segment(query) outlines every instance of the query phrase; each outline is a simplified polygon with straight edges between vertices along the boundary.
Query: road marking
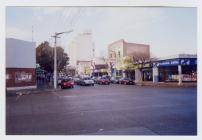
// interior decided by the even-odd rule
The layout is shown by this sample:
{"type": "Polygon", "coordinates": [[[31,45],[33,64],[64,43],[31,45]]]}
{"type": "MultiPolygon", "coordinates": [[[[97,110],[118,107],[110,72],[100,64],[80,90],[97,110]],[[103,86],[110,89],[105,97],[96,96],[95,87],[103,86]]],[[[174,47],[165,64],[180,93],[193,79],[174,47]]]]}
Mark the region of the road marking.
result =
{"type": "Polygon", "coordinates": [[[133,127],[127,128],[122,128],[110,130],[108,130],[102,131],[104,130],[103,128],[101,132],[100,129],[98,132],[92,133],[87,133],[90,135],[158,135],[158,134],[154,132],[150,129],[147,128],[143,126],[137,126],[133,127]]]}
{"type": "Polygon", "coordinates": [[[20,91],[15,93],[17,94],[16,100],[18,100],[21,96],[25,95],[29,95],[30,93],[30,91],[26,91],[22,92],[24,91],[20,91]]]}
{"type": "Polygon", "coordinates": [[[53,95],[58,96],[56,97],[61,98],[63,97],[58,94],[56,93],[58,92],[52,91],[53,95]]]}

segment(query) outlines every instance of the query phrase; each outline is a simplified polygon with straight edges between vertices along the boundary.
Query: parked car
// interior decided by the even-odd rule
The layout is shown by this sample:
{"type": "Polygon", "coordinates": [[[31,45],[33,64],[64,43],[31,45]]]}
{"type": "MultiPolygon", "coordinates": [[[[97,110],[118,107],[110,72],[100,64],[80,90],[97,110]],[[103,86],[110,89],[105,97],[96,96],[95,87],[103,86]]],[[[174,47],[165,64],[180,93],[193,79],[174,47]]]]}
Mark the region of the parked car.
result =
{"type": "Polygon", "coordinates": [[[75,84],[78,84],[80,80],[80,78],[76,77],[73,78],[75,84]]]}
{"type": "Polygon", "coordinates": [[[103,78],[99,78],[97,81],[97,84],[102,84],[109,85],[110,84],[110,80],[108,78],[102,77],[103,78]]]}
{"type": "Polygon", "coordinates": [[[86,78],[82,78],[76,83],[79,85],[90,85],[94,86],[94,81],[89,77],[84,77],[86,78]]]}
{"type": "Polygon", "coordinates": [[[61,87],[62,89],[67,88],[73,88],[74,86],[74,81],[72,79],[68,78],[67,79],[63,79],[61,82],[61,87]]]}
{"type": "Polygon", "coordinates": [[[93,79],[95,84],[98,84],[98,80],[102,77],[94,77],[93,79]]]}
{"type": "Polygon", "coordinates": [[[91,77],[91,78],[94,82],[94,84],[97,79],[97,77],[91,77]]]}
{"type": "Polygon", "coordinates": [[[134,85],[134,81],[132,79],[128,78],[122,78],[119,80],[119,84],[125,84],[126,85],[127,84],[134,85]]]}
{"type": "Polygon", "coordinates": [[[119,83],[119,79],[121,78],[117,77],[112,77],[110,80],[111,83],[118,84],[119,83]]]}

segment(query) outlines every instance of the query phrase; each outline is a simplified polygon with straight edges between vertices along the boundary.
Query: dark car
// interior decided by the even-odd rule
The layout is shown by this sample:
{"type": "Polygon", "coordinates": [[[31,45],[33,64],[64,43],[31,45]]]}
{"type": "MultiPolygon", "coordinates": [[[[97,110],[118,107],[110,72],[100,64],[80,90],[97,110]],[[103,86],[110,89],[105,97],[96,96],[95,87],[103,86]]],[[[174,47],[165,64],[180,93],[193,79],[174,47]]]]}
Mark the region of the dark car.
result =
{"type": "Polygon", "coordinates": [[[134,81],[132,79],[128,78],[122,78],[119,80],[119,84],[124,84],[127,85],[125,84],[134,85],[134,81]]]}
{"type": "Polygon", "coordinates": [[[63,79],[61,82],[61,87],[62,89],[67,88],[73,88],[74,86],[74,81],[72,79],[68,78],[69,79],[63,79]]]}
{"type": "Polygon", "coordinates": [[[100,78],[97,80],[97,84],[101,84],[108,85],[110,84],[110,80],[107,78],[100,78]]]}

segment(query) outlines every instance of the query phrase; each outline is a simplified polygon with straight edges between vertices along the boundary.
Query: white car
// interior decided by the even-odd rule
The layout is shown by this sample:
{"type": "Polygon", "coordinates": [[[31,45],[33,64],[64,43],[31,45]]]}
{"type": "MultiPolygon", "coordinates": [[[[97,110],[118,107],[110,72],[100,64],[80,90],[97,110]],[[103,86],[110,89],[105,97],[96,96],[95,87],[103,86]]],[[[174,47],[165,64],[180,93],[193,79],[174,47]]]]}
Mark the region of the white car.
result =
{"type": "Polygon", "coordinates": [[[87,77],[80,79],[78,83],[80,85],[90,85],[94,86],[94,82],[90,77],[87,77]]]}

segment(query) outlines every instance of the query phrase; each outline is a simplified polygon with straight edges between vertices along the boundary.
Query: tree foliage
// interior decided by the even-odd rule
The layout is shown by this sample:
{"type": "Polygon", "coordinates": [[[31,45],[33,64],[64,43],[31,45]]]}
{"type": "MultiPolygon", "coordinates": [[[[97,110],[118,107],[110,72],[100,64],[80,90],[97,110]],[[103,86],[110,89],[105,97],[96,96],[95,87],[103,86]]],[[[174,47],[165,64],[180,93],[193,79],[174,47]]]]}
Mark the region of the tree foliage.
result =
{"type": "MultiPolygon", "coordinates": [[[[40,66],[40,67],[48,72],[53,73],[54,69],[54,48],[50,46],[48,42],[46,41],[42,43],[36,48],[36,61],[40,66]]],[[[68,55],[64,51],[64,49],[60,47],[56,47],[57,51],[57,70],[60,71],[65,68],[68,63],[69,59],[68,55]]]]}

